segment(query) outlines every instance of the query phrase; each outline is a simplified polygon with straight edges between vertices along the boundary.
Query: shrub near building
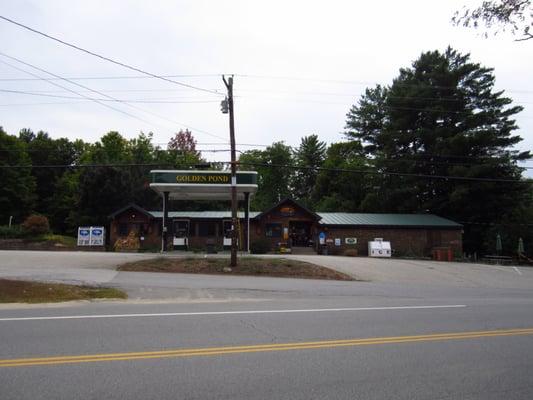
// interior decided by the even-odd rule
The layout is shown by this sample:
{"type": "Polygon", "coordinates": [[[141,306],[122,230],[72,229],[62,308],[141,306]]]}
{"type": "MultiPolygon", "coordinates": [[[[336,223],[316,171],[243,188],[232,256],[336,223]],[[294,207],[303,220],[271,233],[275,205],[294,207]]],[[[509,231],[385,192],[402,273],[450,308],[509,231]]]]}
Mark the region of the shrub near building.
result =
{"type": "Polygon", "coordinates": [[[33,235],[40,235],[48,233],[50,231],[50,227],[48,219],[45,216],[37,214],[33,214],[26,218],[26,220],[22,224],[23,229],[29,233],[33,235]]]}

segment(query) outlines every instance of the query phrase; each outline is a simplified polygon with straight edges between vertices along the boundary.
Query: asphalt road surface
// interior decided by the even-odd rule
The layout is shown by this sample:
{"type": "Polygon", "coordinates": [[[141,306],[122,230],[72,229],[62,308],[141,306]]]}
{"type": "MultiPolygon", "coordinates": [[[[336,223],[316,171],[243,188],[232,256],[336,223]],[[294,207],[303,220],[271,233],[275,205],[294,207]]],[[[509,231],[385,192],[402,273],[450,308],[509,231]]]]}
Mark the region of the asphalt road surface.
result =
{"type": "Polygon", "coordinates": [[[112,269],[116,262],[99,255],[74,261],[72,256],[59,267],[55,255],[39,254],[40,272],[26,262],[24,256],[10,253],[10,260],[0,253],[0,276],[32,276],[37,273],[52,280],[101,282],[125,288],[134,300],[126,302],[75,303],[50,306],[9,305],[0,307],[0,399],[351,399],[532,399],[533,392],[533,269],[421,262],[378,261],[370,265],[366,259],[351,260],[323,256],[321,261],[368,280],[363,282],[338,282],[288,279],[131,273],[117,273],[112,269]]]}

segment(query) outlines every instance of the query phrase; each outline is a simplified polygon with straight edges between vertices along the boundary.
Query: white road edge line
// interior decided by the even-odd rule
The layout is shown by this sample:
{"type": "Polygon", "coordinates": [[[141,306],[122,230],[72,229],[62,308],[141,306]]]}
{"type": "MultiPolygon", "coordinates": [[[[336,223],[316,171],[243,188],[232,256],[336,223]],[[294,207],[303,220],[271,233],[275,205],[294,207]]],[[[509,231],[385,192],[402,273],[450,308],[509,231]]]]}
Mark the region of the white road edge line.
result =
{"type": "Polygon", "coordinates": [[[520,275],[522,275],[522,273],[517,267],[513,267],[514,270],[520,275]]]}
{"type": "Polygon", "coordinates": [[[51,320],[88,319],[113,318],[151,317],[168,317],[191,316],[204,316],[258,314],[293,313],[332,312],[376,311],[388,310],[433,309],[438,309],[461,308],[468,307],[465,305],[430,305],[426,306],[402,306],[380,307],[348,308],[309,309],[260,310],[226,311],[190,312],[160,313],[128,314],[114,314],[92,315],[78,315],[56,316],[17,317],[5,318],[0,318],[0,322],[11,321],[51,320]]]}

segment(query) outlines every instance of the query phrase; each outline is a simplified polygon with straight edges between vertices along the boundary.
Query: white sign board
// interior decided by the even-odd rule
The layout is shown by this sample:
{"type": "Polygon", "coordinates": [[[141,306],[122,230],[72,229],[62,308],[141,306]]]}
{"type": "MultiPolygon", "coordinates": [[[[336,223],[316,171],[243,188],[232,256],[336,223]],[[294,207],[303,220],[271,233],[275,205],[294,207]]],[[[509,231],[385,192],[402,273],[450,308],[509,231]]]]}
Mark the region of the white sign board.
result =
{"type": "Polygon", "coordinates": [[[90,230],[90,245],[93,246],[104,246],[104,227],[91,227],[90,230]]]}
{"type": "Polygon", "coordinates": [[[104,227],[98,226],[99,227],[89,227],[78,227],[78,235],[77,246],[105,246],[105,231],[104,227]]]}
{"type": "Polygon", "coordinates": [[[335,238],[335,246],[341,246],[341,239],[339,238],[335,238]]]}
{"type": "Polygon", "coordinates": [[[354,245],[357,244],[357,238],[353,237],[349,237],[345,238],[345,243],[350,245],[354,245]]]}
{"type": "Polygon", "coordinates": [[[89,246],[90,244],[90,227],[79,227],[78,230],[78,234],[77,245],[80,246],[89,246]]]}

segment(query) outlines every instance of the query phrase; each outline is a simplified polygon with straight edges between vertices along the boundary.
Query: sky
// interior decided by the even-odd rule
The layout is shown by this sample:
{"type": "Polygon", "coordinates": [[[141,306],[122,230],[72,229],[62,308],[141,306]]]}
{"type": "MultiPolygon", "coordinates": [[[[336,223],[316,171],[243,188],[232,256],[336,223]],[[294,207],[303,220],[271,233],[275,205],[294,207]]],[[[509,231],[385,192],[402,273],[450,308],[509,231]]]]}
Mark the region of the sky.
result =
{"type": "MultiPolygon", "coordinates": [[[[516,118],[520,129],[516,132],[524,139],[517,149],[526,150],[533,148],[533,41],[517,42],[508,33],[484,38],[480,31],[454,26],[450,21],[455,10],[476,6],[480,1],[459,0],[433,1],[277,1],[218,1],[48,0],[44,1],[0,0],[0,15],[4,16],[94,52],[158,75],[177,75],[172,80],[208,90],[202,91],[148,77],[57,43],[4,21],[0,20],[0,52],[64,78],[85,78],[73,80],[84,88],[60,80],[46,81],[37,79],[52,76],[0,55],[0,124],[8,133],[15,134],[22,128],[47,131],[54,138],[64,137],[94,142],[108,131],[115,130],[127,138],[134,138],[141,132],[153,132],[154,142],[164,146],[176,131],[187,128],[191,130],[202,150],[226,150],[228,146],[228,118],[220,112],[220,103],[226,91],[220,74],[234,74],[236,140],[241,151],[281,141],[296,148],[304,135],[316,134],[327,143],[342,141],[347,112],[367,87],[390,83],[401,68],[409,66],[422,52],[445,49],[449,45],[463,53],[470,53],[472,61],[494,68],[496,87],[525,108],[516,118]],[[124,102],[106,101],[108,107],[79,96],[106,98],[90,89],[124,102]],[[8,90],[34,94],[12,93],[8,90]]],[[[229,153],[203,152],[207,160],[229,160],[229,153]]]]}

